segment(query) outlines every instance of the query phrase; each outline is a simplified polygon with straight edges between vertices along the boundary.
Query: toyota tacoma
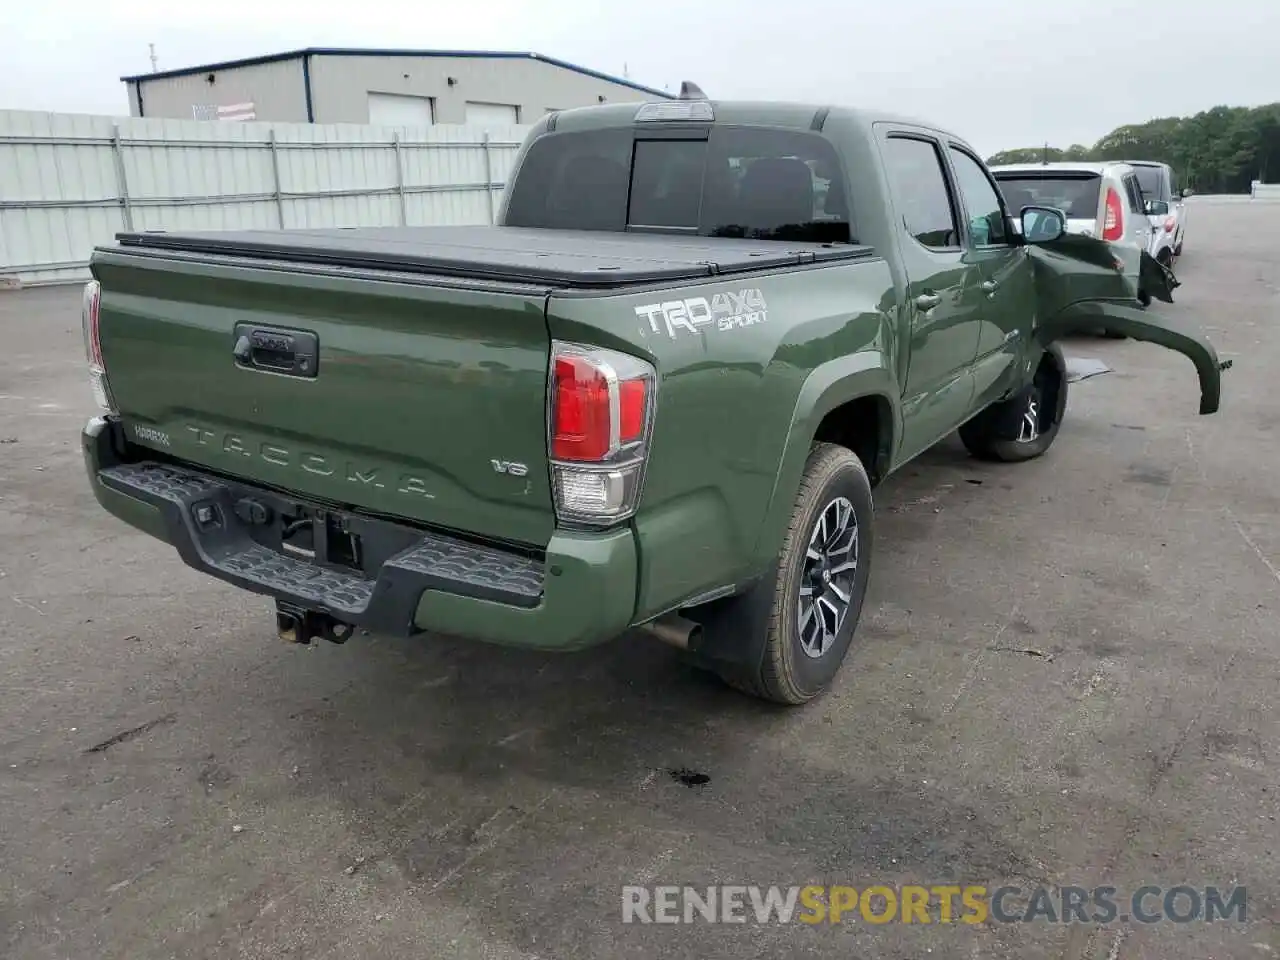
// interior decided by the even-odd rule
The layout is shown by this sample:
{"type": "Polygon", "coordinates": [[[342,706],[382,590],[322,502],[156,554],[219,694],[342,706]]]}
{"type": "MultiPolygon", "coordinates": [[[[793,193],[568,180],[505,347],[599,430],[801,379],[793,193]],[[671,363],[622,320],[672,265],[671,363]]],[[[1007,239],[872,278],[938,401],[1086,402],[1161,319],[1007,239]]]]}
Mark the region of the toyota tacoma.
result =
{"type": "Polygon", "coordinates": [[[1218,409],[1221,364],[1205,336],[1135,302],[1138,286],[1167,302],[1176,280],[1144,254],[1067,233],[1060,209],[1008,209],[979,155],[959,136],[926,123],[841,106],[710,101],[690,86],[677,100],[565,110],[539,119],[523,144],[494,226],[124,233],[94,251],[82,309],[86,350],[99,413],[82,432],[87,474],[102,508],[173,547],[186,565],[275,601],[276,629],[287,640],[346,639],[356,630],[403,635],[435,633],[548,650],[583,649],[637,628],[671,642],[736,687],[774,702],[802,704],[830,685],[854,638],[874,557],[872,489],[953,430],[974,456],[1016,463],[1045,454],[1060,430],[1069,390],[1059,338],[1101,326],[1184,353],[1197,369],[1200,414],[1218,409]]]}

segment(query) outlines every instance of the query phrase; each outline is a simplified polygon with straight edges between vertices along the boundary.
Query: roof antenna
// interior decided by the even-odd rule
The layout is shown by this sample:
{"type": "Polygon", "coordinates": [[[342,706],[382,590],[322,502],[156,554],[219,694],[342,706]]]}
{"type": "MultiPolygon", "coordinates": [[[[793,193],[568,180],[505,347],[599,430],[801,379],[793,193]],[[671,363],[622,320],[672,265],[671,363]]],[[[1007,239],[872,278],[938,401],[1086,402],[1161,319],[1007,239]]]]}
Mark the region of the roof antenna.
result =
{"type": "Polygon", "coordinates": [[[708,99],[705,93],[694,83],[690,81],[683,81],[680,90],[679,99],[684,100],[704,100],[708,99]]]}

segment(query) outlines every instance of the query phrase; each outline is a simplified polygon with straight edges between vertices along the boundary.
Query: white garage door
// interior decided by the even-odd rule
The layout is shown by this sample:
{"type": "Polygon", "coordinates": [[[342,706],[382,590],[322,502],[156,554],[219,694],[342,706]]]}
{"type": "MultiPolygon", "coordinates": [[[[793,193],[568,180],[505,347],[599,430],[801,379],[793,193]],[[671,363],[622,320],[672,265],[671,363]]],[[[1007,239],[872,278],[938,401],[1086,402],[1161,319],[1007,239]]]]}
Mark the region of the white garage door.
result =
{"type": "Polygon", "coordinates": [[[369,123],[373,125],[397,127],[423,127],[432,126],[433,120],[431,98],[377,93],[368,93],[369,123]]]}
{"type": "Polygon", "coordinates": [[[479,102],[466,102],[465,107],[466,124],[472,124],[494,126],[509,126],[518,124],[518,107],[513,105],[479,102]]]}

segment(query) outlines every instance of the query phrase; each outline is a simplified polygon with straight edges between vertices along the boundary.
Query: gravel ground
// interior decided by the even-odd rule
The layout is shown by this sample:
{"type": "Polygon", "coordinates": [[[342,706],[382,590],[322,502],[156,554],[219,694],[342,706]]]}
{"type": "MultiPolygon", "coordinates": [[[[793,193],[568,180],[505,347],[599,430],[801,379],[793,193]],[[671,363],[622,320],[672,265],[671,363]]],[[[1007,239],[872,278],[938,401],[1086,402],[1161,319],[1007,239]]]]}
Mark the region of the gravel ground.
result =
{"type": "Polygon", "coordinates": [[[193,573],[170,551],[99,511],[82,473],[77,431],[93,410],[82,364],[77,289],[0,292],[0,956],[15,958],[397,958],[774,957],[1263,958],[1280,953],[1280,913],[1279,744],[1280,460],[1270,371],[1280,367],[1280,206],[1193,202],[1177,305],[1162,308],[1201,318],[1224,357],[1234,358],[1219,415],[1198,417],[1195,373],[1183,357],[1134,341],[1072,340],[1067,354],[1104,359],[1115,372],[1073,385],[1067,421],[1050,456],[1022,466],[979,465],[951,438],[878,490],[877,558],[859,642],[831,693],[801,711],[770,710],[686,669],[668,648],[634,635],[580,655],[549,657],[435,638],[290,648],[275,641],[269,603],[193,573]],[[624,883],[1071,885],[1247,886],[1247,923],[889,925],[623,925],[620,904],[624,883]],[[691,787],[668,774],[683,767],[707,778],[691,787]]]}

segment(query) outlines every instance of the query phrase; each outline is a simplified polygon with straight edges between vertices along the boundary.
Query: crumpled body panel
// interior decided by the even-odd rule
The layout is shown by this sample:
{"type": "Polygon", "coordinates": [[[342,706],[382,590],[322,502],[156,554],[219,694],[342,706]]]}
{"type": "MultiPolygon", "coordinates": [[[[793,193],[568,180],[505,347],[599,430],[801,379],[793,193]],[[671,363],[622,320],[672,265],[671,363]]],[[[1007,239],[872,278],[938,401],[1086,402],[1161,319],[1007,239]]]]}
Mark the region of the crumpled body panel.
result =
{"type": "Polygon", "coordinates": [[[1029,244],[1027,249],[1036,273],[1037,314],[1034,328],[1036,339],[1045,345],[1068,335],[1106,329],[1141,341],[1154,343],[1183,354],[1191,360],[1197,371],[1201,394],[1199,412],[1208,415],[1220,409],[1221,371],[1231,365],[1220,361],[1212,343],[1194,324],[1174,315],[1138,307],[1140,289],[1154,300],[1173,303],[1173,291],[1179,284],[1173,272],[1143,251],[1069,233],[1045,244],[1029,244]]]}

